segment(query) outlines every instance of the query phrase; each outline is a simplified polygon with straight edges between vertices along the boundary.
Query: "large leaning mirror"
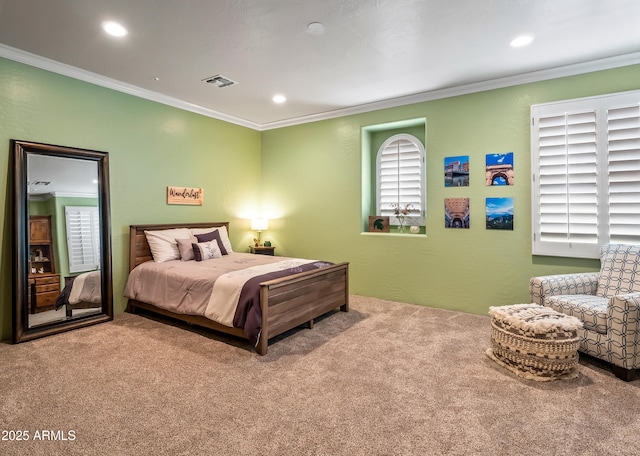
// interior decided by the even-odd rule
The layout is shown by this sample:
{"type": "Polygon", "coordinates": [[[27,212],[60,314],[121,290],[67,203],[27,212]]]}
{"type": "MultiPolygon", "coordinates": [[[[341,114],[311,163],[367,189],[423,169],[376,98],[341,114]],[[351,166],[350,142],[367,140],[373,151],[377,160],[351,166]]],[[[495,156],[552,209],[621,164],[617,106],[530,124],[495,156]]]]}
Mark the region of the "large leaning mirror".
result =
{"type": "Polygon", "coordinates": [[[13,342],[17,343],[110,320],[113,316],[108,154],[103,152],[14,140],[12,144],[14,176],[14,219],[13,342]]]}

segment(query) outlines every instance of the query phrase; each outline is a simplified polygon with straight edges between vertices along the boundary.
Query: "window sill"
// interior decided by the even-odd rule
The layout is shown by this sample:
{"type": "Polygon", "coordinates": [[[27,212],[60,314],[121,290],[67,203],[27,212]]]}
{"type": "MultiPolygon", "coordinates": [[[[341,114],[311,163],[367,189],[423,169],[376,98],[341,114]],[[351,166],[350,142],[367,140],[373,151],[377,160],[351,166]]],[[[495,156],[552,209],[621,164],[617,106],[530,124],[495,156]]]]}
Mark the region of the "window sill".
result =
{"type": "Polygon", "coordinates": [[[387,232],[361,232],[361,235],[368,236],[388,236],[393,237],[414,238],[426,238],[428,234],[422,233],[409,233],[387,232]]]}

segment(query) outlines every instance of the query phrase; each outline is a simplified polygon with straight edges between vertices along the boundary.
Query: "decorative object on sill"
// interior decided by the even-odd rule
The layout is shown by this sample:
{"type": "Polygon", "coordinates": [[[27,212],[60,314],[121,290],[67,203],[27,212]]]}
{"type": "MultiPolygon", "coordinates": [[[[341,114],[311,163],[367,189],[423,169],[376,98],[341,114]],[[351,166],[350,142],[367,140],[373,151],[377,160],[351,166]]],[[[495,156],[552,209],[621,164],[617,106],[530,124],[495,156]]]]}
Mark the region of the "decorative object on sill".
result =
{"type": "Polygon", "coordinates": [[[172,205],[203,205],[203,188],[193,188],[181,187],[167,186],[167,204],[172,205]]]}
{"type": "Polygon", "coordinates": [[[272,246],[271,241],[265,241],[264,244],[265,247],[270,247],[272,246]]]}
{"type": "Polygon", "coordinates": [[[390,205],[394,212],[394,214],[398,222],[398,231],[403,234],[405,230],[405,224],[406,218],[410,212],[412,212],[415,206],[411,203],[404,203],[406,204],[398,203],[391,203],[390,205]]]}
{"type": "Polygon", "coordinates": [[[420,229],[420,227],[415,225],[410,227],[410,232],[414,234],[415,234],[419,233],[420,229]]]}
{"type": "Polygon", "coordinates": [[[268,229],[268,220],[263,218],[257,218],[251,220],[251,229],[257,232],[257,238],[254,238],[255,247],[261,246],[261,231],[268,229]]]}
{"type": "Polygon", "coordinates": [[[371,232],[389,232],[390,228],[389,227],[389,216],[369,216],[369,220],[368,231],[371,232]]]}

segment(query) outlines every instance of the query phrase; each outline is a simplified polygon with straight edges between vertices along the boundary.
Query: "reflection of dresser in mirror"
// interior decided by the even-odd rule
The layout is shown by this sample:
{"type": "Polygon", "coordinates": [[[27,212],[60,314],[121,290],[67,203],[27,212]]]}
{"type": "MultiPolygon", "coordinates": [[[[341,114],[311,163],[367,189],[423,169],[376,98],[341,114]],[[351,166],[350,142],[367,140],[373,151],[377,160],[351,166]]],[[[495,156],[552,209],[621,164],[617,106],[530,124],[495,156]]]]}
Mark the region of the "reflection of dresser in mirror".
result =
{"type": "Polygon", "coordinates": [[[34,215],[30,217],[29,242],[29,264],[28,291],[29,313],[35,313],[53,309],[55,301],[60,293],[60,275],[55,272],[54,252],[51,225],[51,215],[41,216],[34,215]]]}

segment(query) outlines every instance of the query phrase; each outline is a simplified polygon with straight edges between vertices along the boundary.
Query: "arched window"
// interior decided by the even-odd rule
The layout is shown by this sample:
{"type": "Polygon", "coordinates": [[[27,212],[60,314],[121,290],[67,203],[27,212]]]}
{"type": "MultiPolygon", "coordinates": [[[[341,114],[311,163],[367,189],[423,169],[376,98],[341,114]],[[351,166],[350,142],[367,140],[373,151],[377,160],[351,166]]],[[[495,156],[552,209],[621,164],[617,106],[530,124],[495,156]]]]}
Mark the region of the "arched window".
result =
{"type": "Polygon", "coordinates": [[[399,225],[394,208],[409,209],[404,225],[412,225],[425,226],[426,197],[425,148],[417,137],[407,134],[397,134],[387,139],[378,150],[377,157],[376,209],[377,215],[390,216],[390,225],[399,225]]]}

